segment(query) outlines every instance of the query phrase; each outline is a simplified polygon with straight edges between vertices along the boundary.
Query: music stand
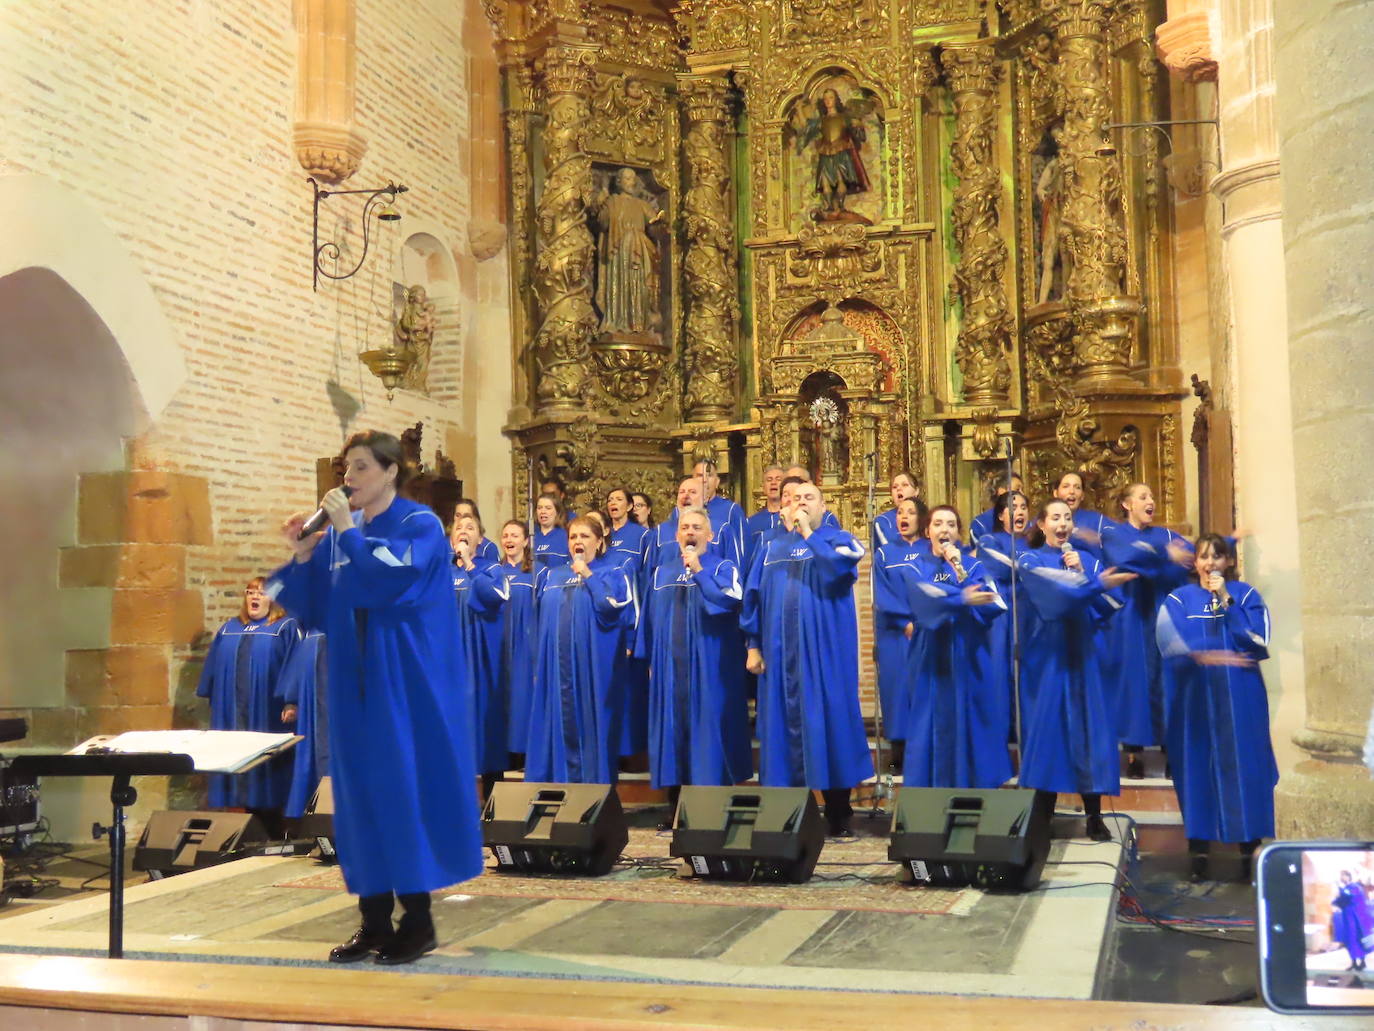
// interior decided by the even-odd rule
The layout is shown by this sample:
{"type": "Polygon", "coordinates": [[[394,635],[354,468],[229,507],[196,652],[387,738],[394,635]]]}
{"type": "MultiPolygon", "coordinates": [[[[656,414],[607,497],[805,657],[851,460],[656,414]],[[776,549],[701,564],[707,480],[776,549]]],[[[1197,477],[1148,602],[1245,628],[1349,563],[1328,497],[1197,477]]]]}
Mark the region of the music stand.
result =
{"type": "Polygon", "coordinates": [[[89,754],[47,754],[14,756],[9,765],[18,772],[50,777],[75,776],[79,777],[108,776],[113,778],[110,794],[112,821],[109,829],[111,869],[108,957],[123,958],[123,933],[125,809],[136,801],[137,794],[131,783],[132,776],[166,776],[196,772],[191,755],[170,753],[121,753],[105,752],[89,754]]]}

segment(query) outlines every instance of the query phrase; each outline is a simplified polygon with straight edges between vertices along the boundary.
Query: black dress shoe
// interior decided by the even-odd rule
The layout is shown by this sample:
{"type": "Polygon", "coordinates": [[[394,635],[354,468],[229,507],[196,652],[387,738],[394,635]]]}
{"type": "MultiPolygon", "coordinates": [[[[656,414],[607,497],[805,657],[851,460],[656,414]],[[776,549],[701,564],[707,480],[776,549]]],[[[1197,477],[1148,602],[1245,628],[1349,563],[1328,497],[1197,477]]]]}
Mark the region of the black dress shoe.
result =
{"type": "Polygon", "coordinates": [[[413,962],[438,946],[433,922],[407,927],[403,918],[397,933],[384,945],[378,949],[374,962],[383,965],[397,965],[413,962]]]}
{"type": "Polygon", "coordinates": [[[849,825],[841,825],[828,828],[828,836],[832,838],[843,839],[851,839],[855,837],[855,833],[849,825]]]}
{"type": "Polygon", "coordinates": [[[394,937],[392,932],[372,932],[360,927],[347,941],[331,949],[328,959],[333,963],[353,963],[364,959],[371,953],[385,947],[394,937]]]}
{"type": "Polygon", "coordinates": [[[1088,815],[1086,819],[1086,833],[1089,838],[1097,842],[1106,842],[1112,840],[1112,836],[1103,819],[1100,815],[1088,815]]]}

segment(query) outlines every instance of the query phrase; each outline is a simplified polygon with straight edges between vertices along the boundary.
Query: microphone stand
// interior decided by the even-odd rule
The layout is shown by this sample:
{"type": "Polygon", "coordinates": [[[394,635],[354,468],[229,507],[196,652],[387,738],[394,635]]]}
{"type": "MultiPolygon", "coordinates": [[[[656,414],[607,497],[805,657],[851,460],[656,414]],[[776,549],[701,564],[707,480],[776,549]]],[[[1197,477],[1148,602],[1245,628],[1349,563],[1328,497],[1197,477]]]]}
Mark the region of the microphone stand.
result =
{"type": "MultiPolygon", "coordinates": [[[[890,815],[881,802],[893,796],[893,777],[886,771],[884,760],[883,718],[881,696],[877,683],[877,665],[875,660],[874,722],[875,732],[875,778],[868,816],[872,818],[890,815]]],[[[875,511],[876,452],[870,452],[865,456],[868,478],[868,485],[866,503],[866,516],[872,540],[875,511]]],[[[876,557],[876,548],[870,557],[870,606],[873,617],[875,640],[877,631],[876,604],[873,588],[873,580],[876,557]]]]}
{"type": "MultiPolygon", "coordinates": [[[[1010,612],[1011,620],[1011,646],[1010,653],[1013,706],[1014,732],[1017,745],[1017,764],[1018,784],[1021,763],[1023,756],[1023,714],[1021,710],[1020,685],[1020,671],[1021,665],[1018,602],[1017,598],[1018,570],[1017,548],[1018,540],[1015,528],[1014,507],[1009,503],[1007,511],[1013,512],[1010,522],[1011,594],[1010,612]]],[[[1006,483],[1010,493],[1013,461],[1013,444],[1009,435],[1006,439],[1006,483]]]]}

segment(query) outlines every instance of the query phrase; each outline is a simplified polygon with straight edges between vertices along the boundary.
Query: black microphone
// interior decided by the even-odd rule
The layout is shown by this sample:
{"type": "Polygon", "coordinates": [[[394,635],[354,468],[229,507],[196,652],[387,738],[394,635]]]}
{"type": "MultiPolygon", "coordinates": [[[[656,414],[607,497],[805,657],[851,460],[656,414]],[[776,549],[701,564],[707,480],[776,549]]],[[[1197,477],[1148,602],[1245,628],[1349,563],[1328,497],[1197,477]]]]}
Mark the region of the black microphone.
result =
{"type": "MultiPolygon", "coordinates": [[[[298,536],[298,540],[303,540],[324,528],[329,521],[329,516],[322,505],[304,524],[298,536]]],[[[350,497],[354,490],[350,487],[345,485],[340,488],[345,497],[350,497]]]]}

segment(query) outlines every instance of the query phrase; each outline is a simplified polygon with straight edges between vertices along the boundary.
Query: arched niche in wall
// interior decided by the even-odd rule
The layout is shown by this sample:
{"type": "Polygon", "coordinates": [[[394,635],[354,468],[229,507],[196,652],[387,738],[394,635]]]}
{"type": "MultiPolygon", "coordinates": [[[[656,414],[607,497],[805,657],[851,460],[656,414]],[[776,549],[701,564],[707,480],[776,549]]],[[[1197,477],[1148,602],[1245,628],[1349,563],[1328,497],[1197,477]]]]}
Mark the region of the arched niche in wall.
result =
{"type": "Polygon", "coordinates": [[[457,263],[443,228],[409,217],[405,225],[407,233],[394,259],[392,282],[393,326],[405,323],[408,340],[418,341],[415,364],[402,383],[403,388],[430,395],[439,400],[458,402],[461,398],[462,336],[462,290],[457,263]]]}

